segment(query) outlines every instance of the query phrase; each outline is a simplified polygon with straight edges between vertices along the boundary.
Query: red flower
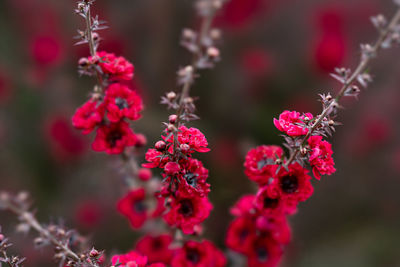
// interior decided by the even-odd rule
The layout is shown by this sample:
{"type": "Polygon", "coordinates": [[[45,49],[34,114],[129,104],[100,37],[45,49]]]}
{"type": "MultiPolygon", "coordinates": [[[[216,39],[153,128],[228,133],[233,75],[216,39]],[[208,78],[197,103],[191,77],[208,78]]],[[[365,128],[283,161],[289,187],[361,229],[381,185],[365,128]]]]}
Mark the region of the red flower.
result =
{"type": "Polygon", "coordinates": [[[332,156],[333,152],[330,143],[326,141],[322,140],[322,136],[311,136],[308,141],[311,151],[309,154],[309,161],[313,171],[314,177],[319,180],[322,175],[329,175],[333,174],[336,170],[334,167],[334,162],[332,156]]]}
{"type": "Polygon", "coordinates": [[[172,260],[171,266],[174,267],[222,267],[226,265],[226,259],[222,252],[216,248],[214,244],[209,241],[205,240],[201,242],[198,242],[190,240],[185,243],[183,247],[178,250],[177,251],[172,260]]]}
{"type": "Polygon", "coordinates": [[[248,257],[248,267],[276,267],[279,263],[283,253],[282,249],[280,244],[273,240],[267,237],[261,237],[254,240],[252,245],[252,249],[249,250],[246,256],[248,257]]]}
{"type": "Polygon", "coordinates": [[[150,169],[146,168],[140,168],[138,172],[138,178],[143,181],[147,181],[151,179],[152,175],[152,173],[150,169]]]}
{"type": "Polygon", "coordinates": [[[188,128],[184,126],[180,126],[179,129],[178,138],[178,142],[181,144],[188,144],[191,150],[193,150],[199,152],[207,152],[211,150],[208,147],[207,149],[208,143],[204,135],[201,131],[196,128],[188,128]]]}
{"type": "Polygon", "coordinates": [[[285,199],[282,199],[281,194],[278,193],[280,192],[272,192],[272,190],[270,190],[268,185],[265,186],[260,188],[256,196],[256,198],[254,204],[258,211],[263,214],[281,214],[285,213],[292,214],[295,210],[294,211],[292,207],[287,207],[285,199]]]}
{"type": "Polygon", "coordinates": [[[135,91],[130,89],[126,86],[118,83],[114,83],[109,86],[106,91],[105,100],[106,108],[108,112],[106,117],[112,122],[117,122],[126,117],[131,120],[136,120],[141,117],[140,113],[143,108],[142,101],[140,97],[135,91]]]}
{"type": "Polygon", "coordinates": [[[136,245],[136,250],[142,254],[148,256],[149,263],[160,262],[167,264],[170,264],[173,253],[173,250],[169,248],[172,242],[173,238],[168,234],[164,234],[157,236],[153,236],[147,235],[138,241],[136,245]]]}
{"type": "Polygon", "coordinates": [[[294,209],[298,202],[304,201],[310,197],[313,192],[313,188],[310,181],[311,177],[307,173],[309,172],[298,163],[293,163],[288,167],[289,171],[284,168],[281,168],[271,184],[266,189],[270,191],[270,195],[273,196],[279,193],[288,206],[294,209]]]}
{"type": "Polygon", "coordinates": [[[147,265],[147,257],[143,256],[138,253],[134,251],[132,251],[126,254],[116,255],[115,254],[112,258],[112,266],[125,267],[165,267],[165,265],[161,263],[158,263],[147,265]]]}
{"type": "Polygon", "coordinates": [[[117,266],[124,267],[145,267],[147,263],[147,257],[143,256],[138,253],[134,251],[132,251],[126,254],[114,255],[111,260],[112,262],[112,266],[116,266],[116,264],[120,264],[117,266]]]}
{"type": "Polygon", "coordinates": [[[249,217],[243,216],[239,217],[232,221],[228,228],[227,232],[226,241],[225,239],[226,246],[235,251],[243,254],[247,253],[251,248],[253,241],[256,237],[256,229],[254,221],[249,217]]]}
{"type": "Polygon", "coordinates": [[[303,120],[309,120],[313,118],[313,115],[309,113],[305,113],[304,115],[300,115],[300,113],[295,111],[287,111],[287,110],[280,114],[280,115],[278,120],[274,118],[274,124],[278,130],[284,132],[290,136],[299,136],[304,135],[308,133],[308,129],[303,125],[298,125],[300,124],[304,124],[303,120]]]}
{"type": "Polygon", "coordinates": [[[148,208],[145,202],[146,194],[145,190],[142,188],[130,191],[128,194],[118,201],[117,205],[117,209],[120,213],[128,218],[132,227],[135,228],[140,228],[144,224],[148,217],[148,208]]]}
{"type": "Polygon", "coordinates": [[[78,129],[83,130],[83,134],[88,134],[97,126],[102,122],[105,111],[104,110],[104,105],[96,101],[90,100],[85,103],[85,104],[78,108],[72,118],[72,123],[74,127],[78,129]]]}
{"type": "Polygon", "coordinates": [[[182,171],[182,175],[179,177],[181,182],[180,181],[180,186],[183,186],[188,193],[189,194],[197,193],[198,195],[202,197],[208,194],[210,190],[210,185],[205,181],[208,177],[208,169],[204,168],[202,162],[196,159],[188,158],[188,160],[183,163],[182,171]]]}
{"type": "Polygon", "coordinates": [[[154,149],[150,149],[146,152],[145,157],[146,161],[148,161],[148,163],[146,163],[142,164],[142,167],[147,168],[158,168],[156,167],[164,168],[165,164],[167,163],[169,159],[167,157],[163,157],[163,153],[154,149]]]}
{"type": "Polygon", "coordinates": [[[180,165],[176,162],[168,162],[164,167],[164,171],[166,175],[170,176],[174,176],[178,174],[180,171],[180,165]]]}
{"type": "Polygon", "coordinates": [[[36,63],[42,66],[48,66],[53,65],[57,63],[62,59],[63,55],[63,51],[62,42],[59,37],[51,35],[44,35],[42,36],[37,36],[31,41],[30,48],[30,53],[32,57],[36,63]]]}
{"type": "MultiPolygon", "coordinates": [[[[208,147],[207,149],[208,143],[204,135],[201,131],[196,128],[188,128],[184,126],[180,126],[182,127],[179,127],[178,137],[178,141],[181,146],[185,144],[189,146],[187,150],[186,148],[186,153],[193,153],[194,151],[201,152],[207,152],[211,150],[208,147]]],[[[173,137],[171,137],[167,140],[166,139],[163,135],[163,139],[168,142],[172,144],[173,141],[173,137]]],[[[171,145],[169,148],[169,152],[172,153],[173,151],[173,146],[171,145]]]]}
{"type": "Polygon", "coordinates": [[[261,215],[255,216],[255,225],[257,229],[258,236],[266,236],[272,239],[281,244],[286,244],[290,242],[291,237],[291,233],[290,228],[287,222],[286,216],[282,214],[280,215],[274,215],[269,214],[265,215],[261,215]]]}
{"type": "Polygon", "coordinates": [[[134,133],[127,122],[122,121],[117,123],[112,123],[109,125],[104,125],[100,126],[97,130],[96,138],[92,144],[92,149],[96,151],[105,151],[109,154],[119,154],[123,152],[126,147],[135,145],[136,141],[136,137],[134,133]]]}
{"type": "Polygon", "coordinates": [[[254,208],[255,195],[245,195],[241,197],[235,205],[231,208],[230,213],[235,216],[243,216],[253,212],[254,208]]]}
{"type": "Polygon", "coordinates": [[[326,33],[316,42],[314,50],[314,58],[316,66],[321,70],[325,72],[331,72],[336,67],[341,66],[346,56],[347,49],[347,45],[345,37],[341,34],[335,33],[326,33]]]}
{"type": "Polygon", "coordinates": [[[164,219],[169,225],[178,227],[182,230],[184,234],[193,234],[204,220],[209,216],[210,212],[213,208],[207,197],[202,197],[194,195],[191,195],[181,189],[176,192],[176,197],[171,197],[170,209],[163,217],[164,219]]]}
{"type": "MultiPolygon", "coordinates": [[[[116,57],[113,53],[109,53],[102,51],[97,53],[97,55],[100,59],[101,61],[99,64],[103,72],[110,75],[112,80],[131,80],[133,77],[134,70],[134,66],[128,61],[125,58],[121,57],[116,57]]],[[[88,59],[91,60],[91,58],[88,59]]]]}
{"type": "Polygon", "coordinates": [[[250,150],[247,154],[244,162],[245,169],[245,173],[248,177],[250,179],[260,184],[267,184],[270,177],[274,175],[278,167],[275,163],[276,159],[281,158],[284,152],[282,148],[274,145],[270,146],[263,145],[250,150]]]}
{"type": "Polygon", "coordinates": [[[86,145],[85,141],[82,136],[75,132],[70,123],[68,118],[61,116],[53,116],[45,125],[45,132],[51,151],[57,160],[65,161],[63,160],[73,160],[82,155],[86,150],[86,145]]]}

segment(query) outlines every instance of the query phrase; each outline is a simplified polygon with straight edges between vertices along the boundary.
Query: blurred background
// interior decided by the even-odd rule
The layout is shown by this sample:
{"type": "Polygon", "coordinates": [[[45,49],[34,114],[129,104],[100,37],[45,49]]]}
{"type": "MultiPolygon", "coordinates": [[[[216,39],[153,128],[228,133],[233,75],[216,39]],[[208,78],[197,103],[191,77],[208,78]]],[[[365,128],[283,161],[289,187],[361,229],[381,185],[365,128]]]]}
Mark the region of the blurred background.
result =
{"type": "MultiPolygon", "coordinates": [[[[215,209],[206,223],[205,236],[223,248],[226,228],[231,219],[228,208],[243,194],[255,192],[255,186],[243,175],[244,156],[251,147],[263,144],[280,144],[282,139],[271,121],[285,109],[316,113],[321,109],[317,93],[337,92],[340,85],[328,76],[335,66],[355,67],[359,59],[359,44],[374,41],[378,34],[370,22],[370,16],[382,13],[390,17],[394,12],[394,4],[388,0],[324,0],[231,0],[216,19],[215,25],[223,29],[224,41],[221,45],[222,60],[213,71],[204,71],[195,84],[191,94],[199,97],[197,108],[201,119],[192,124],[206,134],[212,151],[199,156],[210,170],[211,198],[215,209]]],[[[94,83],[93,79],[77,76],[77,62],[80,57],[89,55],[87,46],[73,46],[77,28],[84,28],[82,19],[74,14],[75,0],[0,0],[0,189],[16,192],[22,189],[30,191],[34,199],[38,217],[44,222],[64,220],[65,224],[93,238],[96,248],[106,249],[108,253],[130,250],[141,233],[130,229],[128,221],[117,213],[115,205],[125,190],[118,169],[119,158],[91,151],[90,143],[94,136],[84,136],[72,128],[70,119],[76,108],[85,101],[94,83]]],[[[400,91],[400,73],[399,48],[382,51],[370,69],[376,80],[358,101],[346,99],[339,120],[345,125],[339,127],[332,141],[337,172],[314,183],[315,193],[290,220],[293,231],[293,241],[287,248],[282,266],[328,267],[333,266],[400,266],[398,238],[400,234],[400,128],[398,122],[400,91]]],[[[107,21],[110,28],[101,33],[103,40],[99,49],[125,56],[135,65],[135,85],[143,97],[146,107],[142,119],[132,125],[135,131],[147,135],[149,148],[159,139],[163,121],[167,120],[169,113],[159,102],[162,94],[175,88],[176,70],[189,62],[191,55],[178,45],[182,28],[199,26],[190,0],[97,0],[94,14],[107,21]]],[[[34,250],[29,238],[14,233],[16,219],[8,213],[0,213],[0,223],[15,243],[14,252],[28,257],[25,266],[51,266],[51,249],[34,250]]]]}

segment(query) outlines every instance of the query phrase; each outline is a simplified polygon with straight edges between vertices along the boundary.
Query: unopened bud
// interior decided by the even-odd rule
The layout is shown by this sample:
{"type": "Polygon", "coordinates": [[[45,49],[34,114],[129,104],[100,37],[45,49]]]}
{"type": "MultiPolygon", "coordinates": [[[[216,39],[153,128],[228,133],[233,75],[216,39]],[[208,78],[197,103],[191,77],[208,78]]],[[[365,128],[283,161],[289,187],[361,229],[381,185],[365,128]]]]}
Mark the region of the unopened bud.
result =
{"type": "Polygon", "coordinates": [[[95,258],[93,257],[98,257],[99,255],[99,253],[96,249],[92,248],[89,254],[89,256],[95,258]]]}
{"type": "Polygon", "coordinates": [[[194,101],[192,97],[187,97],[184,99],[184,103],[186,104],[190,104],[194,102],[192,101],[194,101]]]}
{"type": "Polygon", "coordinates": [[[306,155],[307,153],[307,149],[305,147],[301,147],[300,149],[300,153],[303,155],[306,155]]]}
{"type": "Polygon", "coordinates": [[[172,91],[168,93],[167,94],[167,98],[170,100],[172,100],[176,98],[176,93],[172,91]]]}
{"type": "Polygon", "coordinates": [[[183,38],[188,39],[193,39],[195,36],[195,34],[193,30],[186,28],[185,28],[182,33],[183,38]]]}
{"type": "Polygon", "coordinates": [[[212,29],[210,32],[210,37],[214,40],[219,40],[221,37],[221,31],[218,29],[212,29]]]}
{"type": "Polygon", "coordinates": [[[169,121],[171,124],[175,124],[178,118],[179,117],[175,114],[173,114],[169,116],[169,121]]]}
{"type": "Polygon", "coordinates": [[[275,164],[280,165],[283,163],[282,160],[283,159],[278,158],[275,160],[275,164]]]}
{"type": "Polygon", "coordinates": [[[100,38],[98,33],[94,32],[92,34],[92,38],[94,42],[95,40],[95,42],[99,40],[99,38],[100,38]]]}
{"type": "Polygon", "coordinates": [[[328,122],[329,126],[334,126],[335,124],[336,123],[332,120],[329,120],[328,122]]]}
{"type": "Polygon", "coordinates": [[[220,56],[220,52],[218,48],[214,47],[209,47],[207,50],[207,55],[212,58],[218,58],[220,56]]]}
{"type": "Polygon", "coordinates": [[[147,140],[145,136],[146,135],[140,134],[136,134],[136,140],[135,147],[142,147],[146,145],[147,144],[147,140]]]}
{"type": "Polygon", "coordinates": [[[190,146],[187,144],[181,144],[180,147],[180,151],[183,153],[188,153],[190,149],[190,146]]]}
{"type": "Polygon", "coordinates": [[[161,151],[165,150],[166,144],[164,141],[160,141],[156,142],[155,146],[156,150],[161,151]]]}
{"type": "Polygon", "coordinates": [[[85,4],[83,3],[78,3],[78,10],[82,12],[84,11],[85,4]]]}
{"type": "Polygon", "coordinates": [[[168,123],[167,130],[170,132],[175,132],[177,129],[174,125],[170,123],[169,125],[168,123]]]}
{"type": "Polygon", "coordinates": [[[215,0],[213,3],[214,10],[215,9],[220,9],[222,6],[222,1],[218,0],[215,0]]]}
{"type": "Polygon", "coordinates": [[[89,61],[88,59],[83,57],[84,58],[80,58],[78,62],[79,66],[84,67],[88,66],[89,65],[89,61]]]}
{"type": "Polygon", "coordinates": [[[0,242],[2,242],[5,238],[6,237],[2,234],[0,234],[0,242]]]}

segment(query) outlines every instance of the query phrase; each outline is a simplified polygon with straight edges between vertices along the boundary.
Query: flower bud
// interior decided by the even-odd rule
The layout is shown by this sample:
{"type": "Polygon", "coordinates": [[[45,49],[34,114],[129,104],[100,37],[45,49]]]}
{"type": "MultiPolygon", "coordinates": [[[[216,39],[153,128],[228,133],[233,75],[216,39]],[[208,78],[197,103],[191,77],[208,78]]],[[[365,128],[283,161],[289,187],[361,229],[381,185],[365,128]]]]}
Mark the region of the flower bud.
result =
{"type": "Polygon", "coordinates": [[[90,257],[94,258],[99,256],[100,254],[96,249],[92,248],[89,254],[90,257]]]}
{"type": "Polygon", "coordinates": [[[172,176],[177,174],[180,170],[180,167],[178,163],[176,162],[169,162],[165,165],[164,170],[167,175],[172,175],[172,176]]]}
{"type": "Polygon", "coordinates": [[[211,58],[219,58],[220,54],[220,52],[218,48],[214,47],[209,47],[207,50],[207,55],[211,58]]]}
{"type": "Polygon", "coordinates": [[[178,116],[175,114],[173,114],[169,116],[169,121],[171,124],[175,124],[177,120],[178,116]]]}
{"type": "Polygon", "coordinates": [[[177,131],[177,129],[174,125],[170,123],[170,125],[169,123],[167,129],[169,132],[173,132],[177,131]]]}
{"type": "Polygon", "coordinates": [[[188,153],[190,149],[190,146],[187,144],[181,144],[180,147],[180,151],[183,153],[188,153]]]}
{"type": "Polygon", "coordinates": [[[150,169],[146,168],[141,168],[140,170],[139,168],[138,174],[138,178],[143,181],[147,181],[151,179],[152,175],[152,173],[150,169]]]}
{"type": "Polygon", "coordinates": [[[157,142],[156,142],[155,146],[156,150],[161,151],[165,150],[166,146],[166,143],[163,141],[159,141],[157,142]]]}
{"type": "Polygon", "coordinates": [[[135,145],[135,147],[139,147],[137,148],[145,146],[147,144],[147,140],[145,136],[146,135],[140,134],[136,134],[136,140],[137,138],[135,145]]]}
{"type": "Polygon", "coordinates": [[[83,57],[84,58],[80,58],[78,62],[79,66],[81,67],[85,67],[89,65],[89,60],[87,58],[83,57]]]}
{"type": "Polygon", "coordinates": [[[176,98],[176,93],[172,91],[168,93],[167,94],[167,98],[170,100],[172,100],[176,98]]]}

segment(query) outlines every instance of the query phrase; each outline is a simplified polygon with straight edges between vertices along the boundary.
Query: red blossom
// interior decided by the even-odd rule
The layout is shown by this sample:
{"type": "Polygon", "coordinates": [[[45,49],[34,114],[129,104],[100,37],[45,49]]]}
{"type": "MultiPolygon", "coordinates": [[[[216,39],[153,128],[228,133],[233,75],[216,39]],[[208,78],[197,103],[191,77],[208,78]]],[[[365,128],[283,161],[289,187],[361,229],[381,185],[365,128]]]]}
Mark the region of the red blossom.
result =
{"type": "Polygon", "coordinates": [[[308,143],[310,147],[311,151],[309,154],[309,161],[312,168],[313,174],[315,178],[319,180],[322,175],[329,175],[333,174],[336,170],[334,167],[334,162],[332,156],[333,152],[331,146],[329,142],[322,140],[322,136],[312,136],[308,139],[308,143]]]}
{"type": "Polygon", "coordinates": [[[269,190],[269,186],[267,185],[265,186],[260,188],[256,196],[256,198],[254,202],[254,205],[260,213],[265,214],[281,214],[286,213],[290,214],[294,212],[294,211],[291,206],[287,207],[286,202],[281,196],[278,192],[272,192],[272,190],[269,190]]]}
{"type": "Polygon", "coordinates": [[[180,171],[180,165],[176,162],[168,162],[164,167],[164,171],[166,175],[171,176],[173,176],[179,173],[180,171]]]}
{"type": "Polygon", "coordinates": [[[227,232],[226,241],[225,239],[226,246],[235,251],[243,254],[247,253],[251,248],[253,241],[256,237],[256,229],[254,221],[250,217],[246,216],[242,216],[237,218],[232,221],[228,228],[227,232]]]}
{"type": "Polygon", "coordinates": [[[239,199],[235,205],[231,208],[230,213],[235,216],[240,216],[247,215],[248,213],[253,211],[254,207],[255,196],[253,195],[244,195],[239,199]]]}
{"type": "Polygon", "coordinates": [[[173,249],[169,249],[173,239],[170,234],[161,234],[163,235],[155,236],[147,235],[142,238],[137,242],[136,246],[136,250],[142,254],[147,256],[149,263],[160,262],[167,264],[170,264],[173,253],[173,249]]]}
{"type": "Polygon", "coordinates": [[[245,160],[244,167],[245,165],[245,173],[248,177],[250,179],[260,184],[267,184],[270,178],[276,171],[278,166],[275,163],[276,160],[282,157],[283,153],[284,153],[282,148],[274,145],[270,146],[262,145],[250,150],[247,154],[245,160]]]}
{"type": "MultiPolygon", "coordinates": [[[[113,53],[109,53],[102,51],[97,53],[97,55],[100,59],[100,61],[99,65],[104,73],[110,75],[111,80],[130,80],[133,78],[134,70],[134,66],[128,61],[125,58],[121,57],[116,57],[113,53]]],[[[91,58],[89,58],[89,60],[94,60],[91,58]]]]}
{"type": "Polygon", "coordinates": [[[92,144],[92,149],[95,151],[104,151],[110,154],[119,154],[123,152],[126,147],[132,146],[136,144],[136,137],[133,131],[129,126],[129,124],[123,121],[116,123],[112,123],[108,125],[104,125],[100,126],[97,130],[96,138],[92,144]]]}
{"type": "Polygon", "coordinates": [[[148,217],[148,208],[145,202],[146,194],[144,187],[139,189],[130,191],[130,192],[117,202],[117,209],[120,213],[128,218],[132,227],[135,228],[140,228],[146,221],[148,217]]]}
{"type": "Polygon", "coordinates": [[[112,266],[127,267],[165,267],[165,265],[161,263],[147,264],[147,257],[141,255],[135,251],[132,251],[126,254],[114,255],[111,260],[112,262],[112,266]]]}
{"type": "Polygon", "coordinates": [[[74,127],[81,130],[85,134],[89,133],[102,122],[105,112],[103,104],[97,101],[89,100],[85,104],[78,108],[72,118],[72,123],[74,127]]]}
{"type": "Polygon", "coordinates": [[[190,240],[185,243],[183,247],[176,251],[171,263],[171,267],[224,267],[226,264],[226,259],[224,255],[221,251],[216,248],[214,244],[207,240],[200,242],[190,240]]]}
{"type": "Polygon", "coordinates": [[[146,152],[145,157],[146,161],[148,161],[148,163],[145,163],[141,165],[145,168],[156,168],[158,167],[163,168],[168,161],[168,159],[167,157],[163,157],[163,153],[154,149],[150,149],[146,152]]]}
{"type": "MultiPolygon", "coordinates": [[[[181,146],[184,145],[189,145],[188,149],[186,149],[185,153],[193,153],[194,151],[201,152],[209,152],[210,150],[208,147],[207,149],[208,143],[204,135],[201,131],[194,127],[188,128],[185,126],[181,126],[179,127],[178,136],[178,141],[181,146]]],[[[167,142],[168,141],[171,144],[173,143],[173,138],[172,136],[167,140],[166,139],[163,135],[163,139],[167,142]]],[[[171,145],[170,144],[169,148],[169,152],[172,153],[173,151],[173,146],[171,145]]]]}
{"type": "Polygon", "coordinates": [[[141,117],[140,113],[143,108],[142,100],[139,95],[135,91],[130,89],[126,86],[118,83],[114,83],[109,86],[106,91],[105,98],[105,103],[107,111],[107,118],[112,122],[117,122],[126,117],[131,120],[136,120],[141,117]]]}
{"type": "Polygon", "coordinates": [[[184,191],[179,188],[179,191],[176,192],[176,196],[171,198],[170,208],[168,212],[163,216],[164,220],[171,226],[175,226],[181,229],[184,234],[193,234],[204,220],[208,217],[213,207],[209,201],[207,197],[202,197],[194,195],[191,195],[184,191]]]}
{"type": "Polygon", "coordinates": [[[304,135],[308,133],[308,129],[303,126],[297,124],[304,124],[304,120],[308,119],[309,120],[313,118],[313,115],[310,113],[305,113],[304,115],[300,115],[300,113],[295,111],[287,111],[287,110],[280,114],[279,119],[274,118],[273,122],[277,129],[289,135],[290,136],[299,136],[304,135]]]}
{"type": "Polygon", "coordinates": [[[282,197],[288,206],[294,209],[297,205],[298,202],[304,201],[310,197],[313,192],[313,188],[310,182],[311,178],[308,174],[308,171],[297,162],[288,166],[288,170],[282,167],[279,171],[275,176],[271,184],[268,185],[267,190],[269,190],[271,196],[278,194],[282,197]]]}
{"type": "Polygon", "coordinates": [[[274,267],[278,266],[282,256],[283,252],[280,244],[268,237],[261,237],[254,240],[252,244],[252,249],[249,250],[247,254],[248,262],[248,267],[274,267]]]}

